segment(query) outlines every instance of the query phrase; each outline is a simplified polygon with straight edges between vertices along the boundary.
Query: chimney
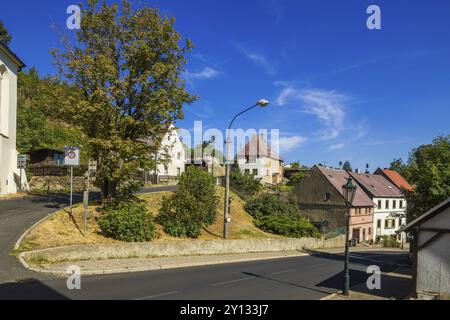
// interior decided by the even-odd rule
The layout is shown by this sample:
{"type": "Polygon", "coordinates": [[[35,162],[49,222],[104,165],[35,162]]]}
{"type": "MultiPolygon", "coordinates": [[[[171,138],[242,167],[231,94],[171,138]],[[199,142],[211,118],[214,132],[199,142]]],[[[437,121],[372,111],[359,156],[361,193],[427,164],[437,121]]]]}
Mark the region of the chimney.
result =
{"type": "Polygon", "coordinates": [[[359,169],[355,169],[355,173],[358,174],[359,174],[359,169]]]}

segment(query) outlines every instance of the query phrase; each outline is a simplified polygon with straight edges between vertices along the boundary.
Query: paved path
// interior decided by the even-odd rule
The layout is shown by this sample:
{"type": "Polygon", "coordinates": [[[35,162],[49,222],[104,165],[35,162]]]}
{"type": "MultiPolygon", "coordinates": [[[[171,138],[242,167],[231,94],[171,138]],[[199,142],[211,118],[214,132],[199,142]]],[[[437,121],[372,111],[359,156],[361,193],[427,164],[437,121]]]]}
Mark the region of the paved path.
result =
{"type": "MultiPolygon", "coordinates": [[[[234,300],[251,299],[255,300],[280,299],[321,299],[340,290],[343,282],[343,255],[317,253],[316,255],[282,259],[258,261],[164,270],[97,276],[85,276],[81,278],[81,290],[68,290],[64,279],[0,285],[0,298],[45,299],[133,299],[140,300],[167,299],[182,300],[186,299],[199,300],[209,299],[216,300],[234,300]]],[[[372,265],[373,261],[365,261],[366,254],[359,252],[357,259],[351,258],[351,287],[355,289],[366,282],[368,276],[366,272],[367,266],[372,265]]],[[[404,252],[381,252],[376,254],[383,272],[382,285],[386,283],[387,274],[398,269],[396,263],[404,263],[406,258],[404,252]]],[[[391,282],[389,294],[402,294],[408,285],[408,278],[403,283],[391,282]]]]}

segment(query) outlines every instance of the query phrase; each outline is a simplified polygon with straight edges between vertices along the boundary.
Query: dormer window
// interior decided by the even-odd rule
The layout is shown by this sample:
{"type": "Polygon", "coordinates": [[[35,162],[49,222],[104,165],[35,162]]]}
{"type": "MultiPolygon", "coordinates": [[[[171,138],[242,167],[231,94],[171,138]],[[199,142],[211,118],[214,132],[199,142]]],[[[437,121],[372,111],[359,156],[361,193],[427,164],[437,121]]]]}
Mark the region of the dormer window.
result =
{"type": "Polygon", "coordinates": [[[324,199],[325,201],[329,201],[331,198],[331,193],[325,193],[325,198],[324,199]]]}

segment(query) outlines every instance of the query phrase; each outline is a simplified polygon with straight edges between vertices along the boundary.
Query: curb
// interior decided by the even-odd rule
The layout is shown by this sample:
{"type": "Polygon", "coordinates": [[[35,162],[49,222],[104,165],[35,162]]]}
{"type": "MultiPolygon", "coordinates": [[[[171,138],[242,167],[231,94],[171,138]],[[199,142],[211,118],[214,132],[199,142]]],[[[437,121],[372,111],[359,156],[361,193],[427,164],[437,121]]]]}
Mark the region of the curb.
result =
{"type": "Polygon", "coordinates": [[[340,294],[342,294],[342,291],[339,291],[339,292],[331,294],[325,297],[320,299],[321,300],[332,300],[332,299],[340,294]]]}
{"type": "MultiPolygon", "coordinates": [[[[129,273],[149,271],[172,269],[191,267],[214,265],[233,263],[257,261],[271,260],[307,256],[309,255],[307,253],[299,252],[296,254],[289,254],[281,256],[264,257],[233,259],[231,258],[226,260],[214,261],[188,262],[184,263],[176,263],[161,265],[157,265],[141,267],[120,268],[114,269],[109,269],[87,270],[80,272],[84,275],[103,275],[112,274],[129,273]]],[[[61,276],[65,276],[70,273],[64,272],[47,270],[30,266],[24,259],[21,252],[18,257],[20,261],[26,269],[36,272],[61,276]]],[[[74,261],[75,266],[78,261],[74,261]]]]}

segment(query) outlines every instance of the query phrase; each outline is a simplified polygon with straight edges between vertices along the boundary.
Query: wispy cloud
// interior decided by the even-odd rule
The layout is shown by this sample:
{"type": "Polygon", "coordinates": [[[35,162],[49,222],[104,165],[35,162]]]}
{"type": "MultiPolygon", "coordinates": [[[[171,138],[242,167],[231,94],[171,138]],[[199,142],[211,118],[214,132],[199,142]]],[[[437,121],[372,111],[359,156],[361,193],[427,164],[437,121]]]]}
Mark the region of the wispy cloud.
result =
{"type": "Polygon", "coordinates": [[[279,24],[283,19],[285,11],[285,8],[280,1],[281,0],[269,0],[266,5],[268,12],[274,19],[274,24],[279,24]]]}
{"type": "Polygon", "coordinates": [[[275,65],[271,62],[263,55],[262,54],[251,51],[244,47],[240,45],[236,46],[242,54],[243,53],[247,59],[251,61],[256,65],[260,67],[269,75],[274,75],[277,73],[277,69],[275,65]]]}
{"type": "Polygon", "coordinates": [[[277,105],[281,106],[294,103],[300,104],[298,111],[315,116],[325,125],[326,129],[319,133],[320,139],[325,140],[330,140],[335,138],[340,134],[344,127],[345,111],[344,103],[348,100],[348,97],[335,91],[319,89],[302,89],[292,86],[285,86],[281,91],[275,101],[277,105]]]}
{"type": "Polygon", "coordinates": [[[309,139],[308,138],[301,136],[291,136],[287,137],[281,137],[279,140],[279,147],[280,151],[284,152],[288,152],[297,148],[307,141],[309,139]]]}
{"type": "Polygon", "coordinates": [[[209,67],[206,67],[201,70],[202,71],[196,72],[191,72],[187,70],[185,71],[185,75],[187,79],[191,80],[196,79],[209,79],[217,77],[220,73],[220,72],[214,69],[209,67]]]}
{"type": "Polygon", "coordinates": [[[331,144],[328,148],[330,151],[334,151],[343,149],[348,146],[351,145],[365,137],[368,134],[369,128],[367,121],[363,120],[362,119],[357,126],[346,128],[345,130],[347,134],[346,135],[342,140],[341,142],[335,144],[331,144]]]}

